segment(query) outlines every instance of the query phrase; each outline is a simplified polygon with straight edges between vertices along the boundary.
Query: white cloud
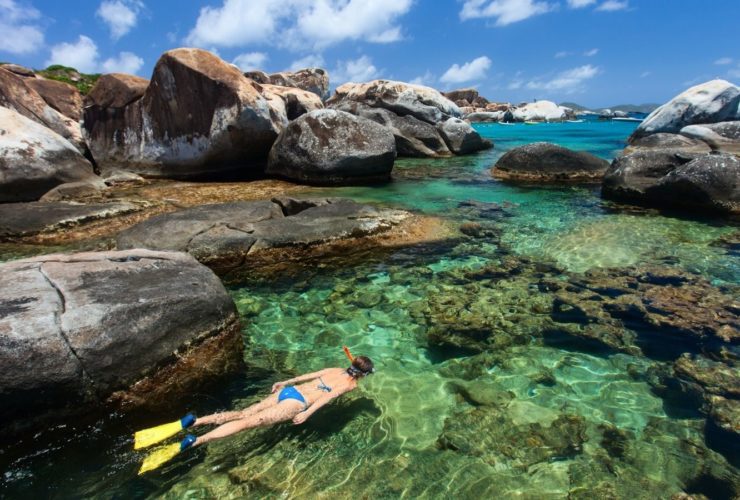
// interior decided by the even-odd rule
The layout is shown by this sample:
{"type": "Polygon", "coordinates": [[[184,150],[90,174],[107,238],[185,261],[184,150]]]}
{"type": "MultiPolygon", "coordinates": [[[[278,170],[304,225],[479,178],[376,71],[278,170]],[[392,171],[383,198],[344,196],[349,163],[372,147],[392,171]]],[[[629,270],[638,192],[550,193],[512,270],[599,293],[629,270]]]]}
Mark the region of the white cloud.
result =
{"type": "Polygon", "coordinates": [[[98,51],[97,46],[92,39],[84,35],[80,35],[76,43],[62,43],[55,45],[51,48],[51,54],[46,63],[47,66],[54,64],[59,64],[72,67],[84,73],[95,73],[98,69],[98,51]]]}
{"type": "Polygon", "coordinates": [[[325,64],[325,61],[322,55],[318,54],[310,54],[302,58],[293,61],[289,67],[289,71],[296,71],[301,69],[310,68],[323,68],[325,64]]]}
{"type": "Polygon", "coordinates": [[[469,62],[465,63],[461,66],[454,64],[440,77],[440,81],[446,83],[459,83],[466,82],[483,78],[486,72],[491,66],[491,60],[485,56],[481,56],[469,62]]]}
{"type": "Polygon", "coordinates": [[[510,90],[516,90],[520,89],[523,85],[524,82],[520,80],[515,80],[511,82],[510,83],[507,88],[510,90]]]}
{"type": "Polygon", "coordinates": [[[233,62],[241,71],[249,71],[257,69],[262,69],[264,64],[268,59],[267,54],[262,52],[251,52],[249,53],[244,53],[239,55],[234,58],[233,62]]]}
{"type": "Polygon", "coordinates": [[[460,13],[461,20],[465,20],[477,18],[496,18],[495,26],[503,26],[524,20],[533,16],[546,13],[556,8],[558,4],[551,4],[545,1],[523,0],[466,0],[460,13]]]}
{"type": "Polygon", "coordinates": [[[347,82],[352,82],[363,83],[377,78],[379,71],[373,64],[371,59],[364,55],[355,60],[339,61],[336,68],[330,73],[333,81],[340,85],[347,82]]]}
{"type": "Polygon", "coordinates": [[[598,48],[595,48],[584,52],[583,56],[590,57],[597,55],[595,54],[598,54],[599,50],[598,48]]]}
{"type": "Polygon", "coordinates": [[[36,23],[41,17],[41,13],[36,9],[30,6],[20,6],[13,0],[0,0],[0,46],[0,51],[18,55],[33,53],[40,49],[44,43],[44,33],[36,23]]]}
{"type": "Polygon", "coordinates": [[[583,90],[583,83],[587,80],[592,78],[600,72],[599,68],[591,65],[586,65],[564,71],[560,73],[553,78],[545,81],[539,80],[531,81],[527,83],[527,88],[535,90],[542,90],[548,92],[559,92],[568,94],[577,92],[583,90]]]}
{"type": "Polygon", "coordinates": [[[347,40],[361,40],[374,43],[388,43],[402,39],[402,30],[396,21],[410,10],[413,0],[375,0],[371,2],[364,0],[284,0],[280,2],[272,0],[224,0],[220,7],[202,7],[195,26],[185,40],[188,44],[199,46],[239,47],[250,44],[271,43],[297,48],[313,47],[319,49],[347,40]]]}
{"type": "Polygon", "coordinates": [[[719,59],[718,59],[713,63],[716,65],[727,65],[732,64],[733,60],[732,58],[728,57],[723,57],[719,59]]]}
{"type": "Polygon", "coordinates": [[[137,74],[145,62],[142,58],[131,52],[122,52],[116,57],[106,59],[102,64],[101,68],[104,73],[118,73],[137,74]]]}
{"type": "Polygon", "coordinates": [[[567,0],[568,6],[575,9],[586,7],[596,2],[596,0],[567,0]]]}
{"type": "Polygon", "coordinates": [[[571,55],[571,53],[566,51],[559,51],[553,56],[557,59],[566,57],[570,55],[571,55]]]}
{"type": "Polygon", "coordinates": [[[416,85],[430,86],[434,83],[435,79],[434,75],[429,71],[425,71],[424,75],[420,75],[410,80],[409,83],[416,85]]]}
{"type": "Polygon", "coordinates": [[[624,10],[629,7],[629,2],[626,0],[622,1],[618,0],[607,0],[596,8],[597,11],[606,11],[611,12],[615,11],[624,10]]]}
{"type": "Polygon", "coordinates": [[[640,78],[645,78],[653,74],[649,71],[644,71],[640,76],[640,78]]]}
{"type": "Polygon", "coordinates": [[[131,52],[120,52],[117,57],[111,57],[100,63],[97,46],[93,40],[81,34],[75,43],[62,43],[55,45],[51,48],[51,54],[45,65],[59,64],[72,67],[83,73],[95,73],[102,72],[106,73],[117,72],[135,74],[141,69],[144,63],[143,59],[131,52]]]}
{"type": "Polygon", "coordinates": [[[140,0],[104,0],[100,5],[96,13],[108,26],[111,32],[111,36],[115,41],[123,36],[136,26],[138,16],[144,5],[140,0]]]}

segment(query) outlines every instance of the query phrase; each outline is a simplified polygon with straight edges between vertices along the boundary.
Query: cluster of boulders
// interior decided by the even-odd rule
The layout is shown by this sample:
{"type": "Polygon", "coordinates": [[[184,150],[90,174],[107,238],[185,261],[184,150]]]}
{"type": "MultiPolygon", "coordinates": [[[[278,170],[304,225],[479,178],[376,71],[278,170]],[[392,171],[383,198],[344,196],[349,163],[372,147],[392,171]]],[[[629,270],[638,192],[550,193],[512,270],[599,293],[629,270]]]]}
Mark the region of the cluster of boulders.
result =
{"type": "Polygon", "coordinates": [[[570,108],[545,100],[536,101],[532,103],[523,103],[516,105],[509,103],[500,103],[492,102],[480,95],[475,88],[467,88],[446,92],[442,94],[458,105],[463,114],[462,118],[468,122],[502,122],[506,123],[523,122],[559,122],[567,120],[573,120],[577,118],[575,112],[570,108]]]}
{"type": "Polygon", "coordinates": [[[84,98],[72,85],[39,77],[32,71],[11,64],[0,68],[0,129],[9,133],[0,135],[1,173],[0,202],[37,200],[47,191],[65,182],[84,182],[101,190],[105,179],[123,172],[158,178],[212,180],[226,177],[243,179],[272,175],[300,182],[331,184],[388,180],[395,156],[441,156],[469,153],[492,146],[468,124],[460,120],[460,109],[437,91],[427,87],[387,81],[343,85],[328,102],[329,77],[325,70],[312,68],[269,75],[258,71],[245,73],[205,50],[182,48],[165,52],[155,65],[151,80],[123,74],[104,74],[84,98]],[[42,132],[32,121],[46,128],[42,132]]]}
{"type": "Polygon", "coordinates": [[[637,128],[630,138],[629,145],[611,164],[585,152],[572,151],[553,144],[537,143],[515,148],[503,155],[493,168],[493,176],[506,181],[545,182],[601,182],[603,198],[649,206],[676,208],[686,210],[738,214],[740,208],[740,88],[724,80],[714,80],[687,90],[653,112],[637,128]]]}

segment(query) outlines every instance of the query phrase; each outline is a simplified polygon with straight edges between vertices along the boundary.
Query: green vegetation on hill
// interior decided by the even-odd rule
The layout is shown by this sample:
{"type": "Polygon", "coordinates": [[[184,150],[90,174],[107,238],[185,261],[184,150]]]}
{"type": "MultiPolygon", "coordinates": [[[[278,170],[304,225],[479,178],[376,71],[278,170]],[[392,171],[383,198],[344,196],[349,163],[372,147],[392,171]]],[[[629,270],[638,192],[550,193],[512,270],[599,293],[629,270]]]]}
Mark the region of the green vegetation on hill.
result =
{"type": "Polygon", "coordinates": [[[82,95],[86,95],[100,78],[101,74],[86,74],[78,72],[75,68],[68,67],[60,65],[52,65],[43,70],[34,70],[37,74],[45,78],[59,81],[70,84],[76,87],[82,95]]]}

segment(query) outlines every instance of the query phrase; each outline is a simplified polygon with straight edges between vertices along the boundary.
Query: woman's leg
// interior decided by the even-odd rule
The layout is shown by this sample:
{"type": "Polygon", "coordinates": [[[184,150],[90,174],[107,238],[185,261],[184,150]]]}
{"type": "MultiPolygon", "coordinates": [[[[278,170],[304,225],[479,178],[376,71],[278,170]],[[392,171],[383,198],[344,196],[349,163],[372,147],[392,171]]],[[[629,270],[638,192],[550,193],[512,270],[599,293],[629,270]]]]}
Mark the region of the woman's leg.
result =
{"type": "Polygon", "coordinates": [[[242,419],[231,421],[222,425],[198,438],[194,444],[196,446],[237,433],[250,428],[273,425],[273,424],[289,420],[305,409],[305,405],[299,401],[292,399],[286,399],[278,404],[242,419]]]}
{"type": "Polygon", "coordinates": [[[194,426],[214,424],[221,424],[232,421],[243,419],[278,404],[278,394],[272,394],[263,400],[250,406],[243,410],[223,412],[217,413],[202,417],[196,419],[194,426]]]}

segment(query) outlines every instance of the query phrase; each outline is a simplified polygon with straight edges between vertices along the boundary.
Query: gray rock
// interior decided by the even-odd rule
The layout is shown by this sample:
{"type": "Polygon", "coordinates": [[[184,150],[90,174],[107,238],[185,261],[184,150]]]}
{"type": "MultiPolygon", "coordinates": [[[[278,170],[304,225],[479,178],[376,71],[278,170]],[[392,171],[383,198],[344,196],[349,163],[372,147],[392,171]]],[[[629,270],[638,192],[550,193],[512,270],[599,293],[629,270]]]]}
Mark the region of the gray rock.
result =
{"type": "Polygon", "coordinates": [[[13,110],[0,106],[0,203],[38,200],[42,195],[54,187],[67,182],[84,181],[94,182],[98,177],[94,175],[92,166],[80,153],[76,147],[61,136],[36,121],[32,120],[13,110]]]}
{"type": "Polygon", "coordinates": [[[264,83],[294,87],[310,92],[316,95],[324,102],[329,96],[329,76],[325,69],[319,68],[307,68],[291,72],[276,73],[269,76],[270,81],[264,83]]]}
{"type": "Polygon", "coordinates": [[[278,96],[284,101],[287,118],[293,120],[302,115],[311,111],[324,108],[321,98],[315,94],[311,92],[297,88],[266,84],[261,85],[263,95],[272,94],[278,96]]]}
{"type": "Polygon", "coordinates": [[[153,388],[181,396],[190,379],[207,378],[238,365],[242,356],[234,341],[240,339],[237,313],[234,303],[216,275],[186,254],[134,250],[126,252],[109,252],[49,255],[0,265],[0,361],[4,367],[0,374],[0,394],[4,403],[0,408],[0,420],[5,424],[21,417],[17,425],[3,425],[4,432],[31,424],[50,410],[53,417],[66,413],[79,414],[112,396],[115,391],[125,391],[146,379],[151,398],[162,397],[153,388]],[[210,353],[214,363],[193,364],[196,355],[217,340],[229,351],[218,357],[210,353]],[[181,359],[190,362],[188,377],[175,377],[181,359]],[[152,380],[169,383],[168,387],[150,386],[152,380]]]}
{"type": "Polygon", "coordinates": [[[463,89],[459,89],[446,92],[443,92],[442,95],[454,102],[460,100],[464,100],[469,103],[473,103],[479,96],[478,90],[474,88],[465,88],[463,89]]]}
{"type": "MultiPolygon", "coordinates": [[[[506,112],[502,111],[492,111],[490,112],[476,112],[470,113],[465,116],[465,119],[470,122],[499,122],[503,121],[506,114],[506,112]]],[[[511,120],[513,122],[513,115],[511,120]]]]}
{"type": "Polygon", "coordinates": [[[380,210],[348,200],[334,199],[313,199],[299,200],[288,198],[279,198],[272,201],[238,202],[197,207],[173,213],[158,215],[121,232],[117,238],[118,248],[143,248],[186,251],[218,273],[224,274],[235,268],[243,265],[260,250],[279,248],[293,248],[302,253],[304,247],[336,240],[361,237],[387,230],[409,215],[405,212],[390,210],[380,210]]]}
{"type": "Polygon", "coordinates": [[[390,129],[394,136],[398,156],[411,157],[446,157],[452,154],[437,128],[429,123],[422,121],[410,115],[400,116],[388,110],[381,108],[374,108],[358,102],[345,101],[335,105],[332,109],[336,109],[372,120],[390,129]]]}
{"type": "Polygon", "coordinates": [[[83,103],[81,94],[74,86],[60,81],[38,78],[23,80],[26,84],[37,92],[44,100],[47,104],[60,113],[75,122],[79,122],[81,118],[83,103]]]}
{"type": "Polygon", "coordinates": [[[702,154],[683,150],[659,149],[645,149],[617,157],[612,163],[604,176],[602,184],[602,197],[609,199],[642,203],[646,201],[645,192],[648,188],[653,186],[668,173],[698,157],[702,154]]]}
{"type": "Polygon", "coordinates": [[[727,81],[717,79],[692,87],[675,97],[670,101],[656,109],[639,125],[630,138],[630,143],[641,137],[660,132],[677,133],[687,125],[716,123],[726,121],[740,120],[740,88],[727,81]]]}
{"type": "Polygon", "coordinates": [[[396,154],[394,137],[388,129],[370,120],[341,111],[326,109],[313,111],[294,120],[280,135],[273,146],[268,161],[267,173],[297,181],[321,184],[341,184],[384,181],[389,179],[396,154]]]}
{"type": "Polygon", "coordinates": [[[101,180],[95,181],[81,181],[61,184],[52,189],[41,197],[39,201],[44,202],[52,202],[98,195],[107,187],[105,182],[101,180]]]}
{"type": "Polygon", "coordinates": [[[635,140],[625,149],[625,153],[635,152],[640,149],[660,149],[683,150],[705,153],[709,153],[710,149],[704,141],[682,135],[669,133],[655,133],[635,140]]]}
{"type": "Polygon", "coordinates": [[[492,142],[482,138],[478,132],[468,123],[458,118],[451,118],[436,126],[451,151],[458,155],[468,154],[493,147],[492,142]]]}
{"type": "Polygon", "coordinates": [[[588,153],[575,151],[553,144],[544,142],[539,142],[512,149],[499,159],[492,171],[493,176],[501,179],[519,181],[552,182],[591,182],[600,180],[609,166],[609,162],[588,153]]]}
{"type": "Polygon", "coordinates": [[[64,202],[31,202],[27,203],[8,203],[0,204],[0,239],[27,236],[54,231],[91,221],[132,213],[141,209],[135,204],[124,202],[119,202],[84,204],[64,202]]]}
{"type": "Polygon", "coordinates": [[[0,64],[1,68],[11,72],[21,77],[28,78],[38,78],[33,70],[20,65],[10,63],[0,64]]]}
{"type": "Polygon", "coordinates": [[[734,213],[740,213],[740,161],[736,156],[728,154],[711,154],[705,155],[679,166],[664,176],[654,185],[646,189],[645,196],[652,204],[670,206],[681,208],[734,213]]]}
{"type": "Polygon", "coordinates": [[[410,115],[420,120],[434,125],[450,117],[461,117],[461,111],[454,103],[435,90],[429,87],[388,80],[377,80],[362,84],[352,83],[344,84],[337,88],[335,93],[327,102],[327,107],[333,107],[340,102],[351,101],[359,102],[372,107],[383,108],[402,116],[410,115]]]}
{"type": "Polygon", "coordinates": [[[736,154],[740,153],[740,121],[732,121],[730,122],[722,122],[710,124],[690,125],[685,127],[680,130],[680,134],[692,140],[702,141],[708,145],[712,150],[730,152],[736,154]]]}
{"type": "MultiPolygon", "coordinates": [[[[84,112],[85,135],[94,159],[103,173],[113,170],[126,170],[146,176],[177,178],[210,178],[225,174],[247,177],[261,174],[270,148],[278,134],[288,122],[283,98],[273,94],[263,95],[260,86],[243,75],[238,69],[205,50],[181,48],[165,52],[155,66],[152,79],[142,97],[118,108],[118,102],[108,103],[104,92],[91,91],[92,96],[84,112]]],[[[127,84],[120,97],[137,95],[136,86],[127,84]]]]}
{"type": "Polygon", "coordinates": [[[108,173],[103,179],[106,185],[110,186],[118,184],[123,184],[127,183],[140,184],[146,183],[146,180],[142,177],[140,175],[129,172],[121,171],[115,171],[115,170],[108,173]]]}

